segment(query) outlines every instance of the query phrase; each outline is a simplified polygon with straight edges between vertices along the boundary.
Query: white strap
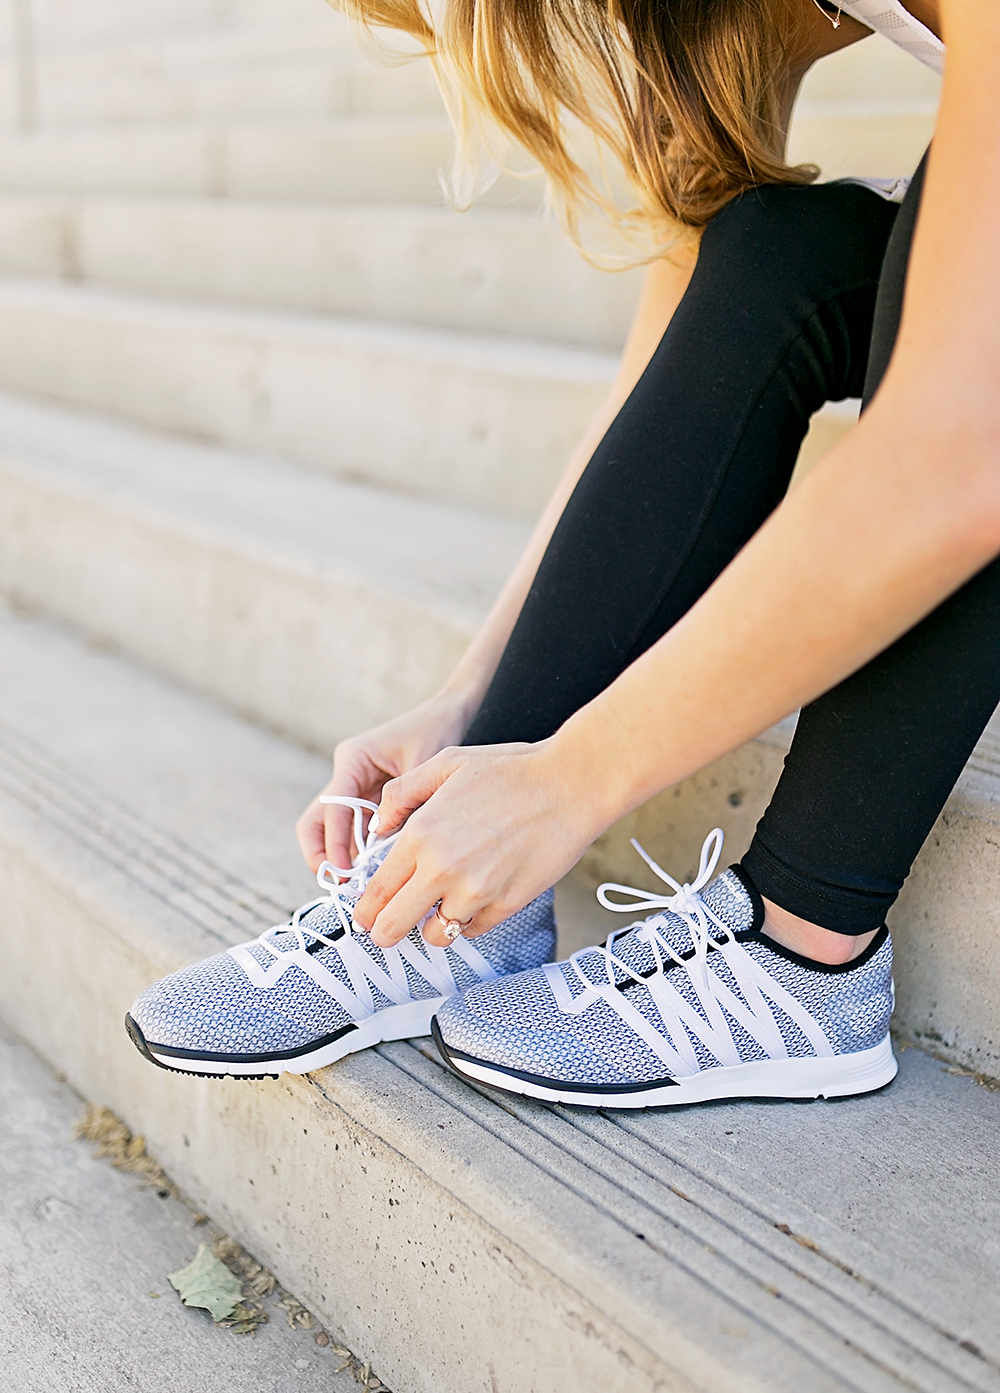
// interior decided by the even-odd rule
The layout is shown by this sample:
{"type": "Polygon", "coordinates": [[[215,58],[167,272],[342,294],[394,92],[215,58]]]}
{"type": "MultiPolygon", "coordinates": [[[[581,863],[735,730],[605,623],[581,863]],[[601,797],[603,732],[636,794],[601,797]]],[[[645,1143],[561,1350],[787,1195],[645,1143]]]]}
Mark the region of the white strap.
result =
{"type": "Polygon", "coordinates": [[[272,988],[293,964],[307,975],[356,1020],[373,1015],[376,1009],[372,988],[397,1005],[412,999],[406,965],[439,994],[448,997],[458,990],[453,968],[457,956],[484,982],[498,975],[480,951],[460,936],[447,950],[406,938],[397,945],[380,949],[384,966],[363,946],[362,936],[355,932],[347,897],[360,894],[378,866],[371,853],[385,848],[392,838],[376,843],[377,807],[366,800],[324,795],[320,802],[341,804],[353,809],[355,841],[362,849],[350,871],[323,861],[316,878],[328,895],[299,908],[288,924],[275,926],[249,944],[240,944],[228,950],[256,988],[272,988]],[[333,938],[300,922],[309,912],[326,907],[334,909],[342,933],[333,938]],[[324,966],[308,948],[316,942],[335,949],[349,979],[349,986],[324,966]],[[281,948],[273,941],[276,935],[296,934],[295,947],[281,948]],[[253,949],[262,949],[271,960],[263,967],[253,949]],[[363,811],[373,813],[366,835],[363,831],[363,811]],[[349,888],[340,883],[349,877],[351,884],[349,888]]]}
{"type": "Polygon", "coordinates": [[[622,911],[638,906],[666,911],[623,932],[636,934],[649,949],[656,967],[651,973],[638,973],[614,952],[618,934],[611,934],[603,947],[576,952],[565,965],[550,964],[543,969],[559,1010],[564,1014],[580,1014],[599,998],[626,1023],[677,1078],[700,1073],[701,1066],[692,1041],[697,1041],[724,1067],[742,1063],[731,1022],[735,1022],[773,1058],[787,1058],[787,1048],[774,1011],[779,1009],[794,1022],[818,1057],[830,1057],[835,1052],[818,1022],[798,1000],[775,980],[735,939],[732,931],[705,902],[700,893],[709,880],[721,853],[722,831],[716,828],[703,844],[698,875],[692,885],[681,885],[665,873],[636,842],[632,843],[656,875],[673,888],[673,895],[660,895],[617,884],[601,885],[597,897],[605,907],[622,911]],[[626,984],[640,985],[648,991],[663,1027],[661,1032],[630,1002],[626,984]],[[677,950],[669,939],[667,913],[682,918],[690,933],[691,949],[686,954],[677,950]],[[607,980],[593,981],[594,954],[601,954],[607,980]],[[714,969],[724,960],[738,988],[734,991],[714,969]],[[607,890],[635,897],[626,905],[607,900],[607,890]],[[582,989],[574,996],[563,968],[575,975],[582,989]],[[676,973],[683,972],[688,991],[678,990],[676,973]],[[720,956],[714,965],[709,954],[720,956]]]}
{"type": "Polygon", "coordinates": [[[945,46],[937,36],[905,9],[900,0],[847,0],[842,5],[843,11],[868,27],[882,34],[940,75],[944,71],[945,46]]]}

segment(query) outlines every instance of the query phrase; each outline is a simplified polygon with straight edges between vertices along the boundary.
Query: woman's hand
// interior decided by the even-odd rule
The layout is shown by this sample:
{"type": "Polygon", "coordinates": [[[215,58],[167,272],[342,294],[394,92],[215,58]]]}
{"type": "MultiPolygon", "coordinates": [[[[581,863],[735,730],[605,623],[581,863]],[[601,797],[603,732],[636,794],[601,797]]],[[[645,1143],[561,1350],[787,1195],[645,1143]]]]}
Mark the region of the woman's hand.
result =
{"type": "MultiPolygon", "coordinates": [[[[384,786],[380,808],[379,834],[403,830],[355,908],[354,919],[359,928],[370,929],[373,941],[383,947],[400,941],[440,901],[443,916],[472,924],[464,931],[471,938],[503,921],[564,876],[606,824],[597,800],[588,789],[585,774],[556,756],[551,740],[538,743],[445,749],[425,763],[384,786]]],[[[432,916],[423,927],[426,940],[438,946],[448,946],[439,921],[432,916]]]]}
{"type": "Polygon", "coordinates": [[[332,778],[305,810],[295,826],[300,848],[313,873],[325,859],[342,869],[350,866],[354,852],[351,809],[320,803],[321,795],[334,794],[380,802],[384,784],[421,764],[444,747],[460,741],[470,717],[470,702],[461,695],[447,692],[437,694],[412,711],[338,745],[334,754],[332,778]]]}

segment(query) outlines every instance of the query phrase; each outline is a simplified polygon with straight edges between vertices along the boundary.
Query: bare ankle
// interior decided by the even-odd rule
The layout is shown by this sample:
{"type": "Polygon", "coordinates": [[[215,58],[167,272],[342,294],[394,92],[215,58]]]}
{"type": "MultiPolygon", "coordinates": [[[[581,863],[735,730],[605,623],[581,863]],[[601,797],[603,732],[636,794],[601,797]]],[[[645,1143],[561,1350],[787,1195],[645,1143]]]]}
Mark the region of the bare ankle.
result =
{"type": "Polygon", "coordinates": [[[851,961],[865,951],[874,938],[877,931],[858,936],[848,935],[829,930],[795,915],[764,898],[765,916],[763,933],[781,945],[807,958],[830,965],[841,965],[851,961]]]}

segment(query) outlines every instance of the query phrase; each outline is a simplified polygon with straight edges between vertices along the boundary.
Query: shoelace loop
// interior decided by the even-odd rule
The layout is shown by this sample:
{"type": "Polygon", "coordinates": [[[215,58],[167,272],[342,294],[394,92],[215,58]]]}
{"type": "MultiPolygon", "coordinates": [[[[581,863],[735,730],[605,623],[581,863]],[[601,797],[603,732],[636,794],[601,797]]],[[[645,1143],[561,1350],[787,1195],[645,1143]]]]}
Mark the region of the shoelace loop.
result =
{"type": "Polygon", "coordinates": [[[319,799],[320,804],[345,806],[353,809],[353,834],[355,843],[358,848],[358,856],[350,869],[337,867],[327,860],[323,861],[317,873],[317,880],[322,888],[328,888],[331,882],[328,876],[333,875],[343,881],[355,876],[363,859],[374,849],[379,821],[378,805],[364,799],[334,795],[321,795],[319,799]],[[364,809],[372,813],[367,834],[364,831],[363,817],[364,809]]]}
{"type": "Polygon", "coordinates": [[[661,908],[685,915],[695,913],[700,902],[699,891],[709,883],[720,858],[724,837],[723,829],[715,828],[707,837],[701,850],[698,874],[693,883],[679,883],[658,865],[635,838],[631,839],[632,846],[656,875],[675,892],[669,896],[659,895],[636,888],[611,882],[601,883],[596,893],[598,900],[604,908],[617,913],[623,913],[661,908]],[[632,901],[624,904],[608,900],[607,893],[608,889],[632,896],[632,901]]]}
{"type": "MultiPolygon", "coordinates": [[[[681,884],[659,866],[635,838],[630,843],[650,868],[674,892],[669,895],[659,894],[612,882],[605,882],[598,887],[597,898],[603,907],[617,913],[654,910],[662,910],[646,923],[639,932],[653,951],[657,974],[662,973],[667,962],[676,962],[686,969],[693,979],[693,971],[698,969],[703,989],[711,992],[711,983],[707,965],[707,954],[714,940],[712,925],[726,938],[731,938],[731,930],[705,903],[700,892],[710,881],[720,858],[724,837],[723,829],[715,828],[704,841],[701,851],[698,872],[693,882],[681,884]],[[684,921],[691,935],[693,956],[687,957],[678,952],[660,930],[666,928],[666,913],[675,914],[684,921]],[[607,899],[608,890],[633,897],[627,904],[607,899]]],[[[644,980],[612,951],[614,942],[620,935],[632,931],[628,929],[610,935],[600,950],[605,956],[609,982],[614,983],[616,967],[634,980],[644,980]]],[[[580,978],[584,976],[575,960],[575,953],[571,961],[580,978]]]]}
{"type": "MultiPolygon", "coordinates": [[[[399,833],[377,841],[377,807],[366,800],[325,794],[321,801],[351,807],[354,813],[354,835],[359,852],[350,871],[324,860],[317,873],[317,882],[327,895],[298,908],[287,924],[275,926],[254,941],[270,955],[273,967],[279,960],[291,961],[296,950],[310,952],[309,943],[334,948],[350,982],[339,981],[324,971],[318,978],[305,963],[299,963],[354,1020],[365,1019],[377,1010],[372,988],[396,1005],[412,1000],[408,969],[414,971],[439,994],[449,996],[458,988],[453,966],[459,958],[483,982],[497,975],[485,956],[464,937],[445,950],[423,942],[417,945],[409,935],[396,945],[371,951],[367,935],[354,928],[352,914],[354,904],[379,866],[383,853],[399,833]],[[342,930],[333,937],[301,921],[314,910],[327,910],[331,905],[342,930]],[[292,952],[278,946],[274,939],[288,933],[296,935],[292,952]],[[373,813],[366,835],[363,826],[364,811],[373,813]]],[[[254,982],[262,968],[246,944],[230,949],[254,982]]],[[[323,923],[330,917],[322,912],[316,917],[323,923]]]]}
{"type": "Polygon", "coordinates": [[[303,917],[321,906],[332,905],[344,933],[354,933],[353,922],[344,891],[345,882],[350,883],[352,896],[360,896],[378,866],[372,856],[376,848],[381,851],[395,839],[395,835],[377,842],[378,807],[368,800],[334,795],[322,795],[319,801],[325,804],[337,804],[353,809],[353,835],[359,851],[351,869],[341,868],[324,859],[316,874],[318,886],[327,892],[325,897],[311,901],[296,909],[288,923],[276,926],[259,938],[267,950],[278,957],[282,952],[269,941],[271,935],[292,932],[296,934],[299,948],[307,948],[306,938],[332,947],[336,940],[300,922],[303,917]],[[365,809],[372,814],[366,835],[364,831],[363,819],[365,809]]]}
{"type": "Polygon", "coordinates": [[[583,949],[568,960],[584,990],[574,997],[556,964],[544,968],[561,1010],[576,1013],[586,1009],[595,997],[602,998],[666,1065],[674,1077],[699,1073],[701,1066],[691,1040],[698,1039],[722,1065],[738,1065],[742,1059],[729,1023],[731,1017],[774,1058],[787,1057],[787,1049],[772,1007],[772,1002],[794,1021],[820,1057],[832,1054],[832,1048],[820,1025],[805,1007],[738,944],[732,927],[719,917],[700,893],[712,877],[721,853],[723,834],[717,827],[709,834],[702,847],[698,874],[690,884],[676,882],[633,840],[633,846],[659,878],[673,889],[671,895],[660,895],[613,883],[603,883],[597,892],[601,905],[617,913],[642,908],[662,911],[611,936],[599,950],[608,976],[605,985],[596,984],[583,968],[583,959],[596,951],[583,949]],[[651,950],[655,965],[651,973],[637,971],[615,952],[616,939],[633,931],[651,950]],[[661,1033],[620,991],[617,975],[647,987],[666,1034],[661,1033]],[[692,947],[686,952],[679,951],[668,938],[667,914],[680,918],[688,929],[692,947]],[[686,973],[698,1003],[696,1008],[666,977],[666,969],[676,964],[686,973]],[[707,966],[710,949],[719,950],[734,981],[732,988],[707,966]],[[608,890],[634,897],[627,905],[608,900],[608,890]]]}

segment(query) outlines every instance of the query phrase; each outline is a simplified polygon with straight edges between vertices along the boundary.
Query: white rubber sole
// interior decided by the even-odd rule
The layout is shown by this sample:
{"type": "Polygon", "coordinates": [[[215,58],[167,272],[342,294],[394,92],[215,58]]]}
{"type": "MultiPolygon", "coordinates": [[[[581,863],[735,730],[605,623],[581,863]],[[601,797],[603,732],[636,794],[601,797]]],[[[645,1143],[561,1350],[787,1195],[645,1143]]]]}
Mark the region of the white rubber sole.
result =
{"type": "Polygon", "coordinates": [[[382,1042],[428,1035],[432,1018],[446,998],[440,996],[386,1008],[377,1012],[343,1036],[320,1047],[286,1058],[262,1056],[258,1059],[234,1061],[168,1054],[147,1043],[145,1051],[154,1063],[172,1071],[216,1077],[257,1078],[269,1076],[278,1078],[282,1073],[305,1074],[334,1063],[350,1054],[382,1042]]]}
{"type": "Polygon", "coordinates": [[[865,1051],[825,1058],[814,1057],[757,1061],[735,1066],[711,1068],[673,1084],[619,1093],[607,1091],[589,1092],[531,1081],[446,1049],[448,1061],[457,1072],[492,1087],[549,1102],[599,1108],[632,1109],[690,1104],[714,1100],[747,1098],[810,1099],[849,1096],[879,1089],[896,1077],[898,1066],[888,1034],[880,1044],[865,1051]]]}

